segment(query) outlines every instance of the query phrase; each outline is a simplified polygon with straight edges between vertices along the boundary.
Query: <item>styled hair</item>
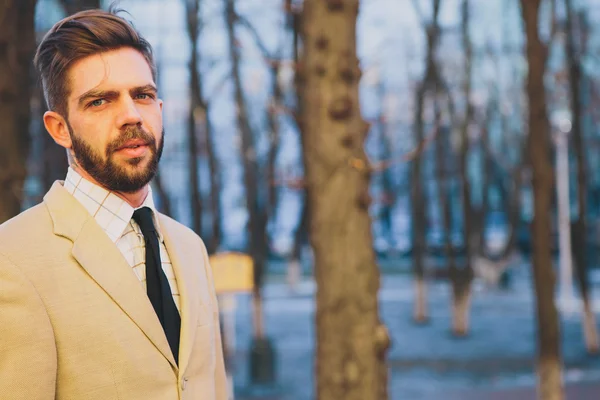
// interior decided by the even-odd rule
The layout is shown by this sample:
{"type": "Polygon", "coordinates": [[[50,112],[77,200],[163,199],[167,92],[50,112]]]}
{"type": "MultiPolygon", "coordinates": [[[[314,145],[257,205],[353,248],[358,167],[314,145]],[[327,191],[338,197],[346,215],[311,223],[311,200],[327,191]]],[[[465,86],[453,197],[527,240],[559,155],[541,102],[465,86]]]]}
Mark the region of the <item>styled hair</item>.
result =
{"type": "Polygon", "coordinates": [[[34,60],[35,69],[39,72],[46,102],[49,109],[58,113],[67,119],[67,99],[71,90],[67,75],[70,67],[79,60],[89,56],[126,47],[133,48],[142,54],[150,66],[154,80],[156,80],[156,69],[151,46],[136,30],[131,23],[116,14],[123,10],[111,8],[107,11],[98,9],[82,11],[65,18],[55,24],[42,40],[37,49],[34,60]]]}

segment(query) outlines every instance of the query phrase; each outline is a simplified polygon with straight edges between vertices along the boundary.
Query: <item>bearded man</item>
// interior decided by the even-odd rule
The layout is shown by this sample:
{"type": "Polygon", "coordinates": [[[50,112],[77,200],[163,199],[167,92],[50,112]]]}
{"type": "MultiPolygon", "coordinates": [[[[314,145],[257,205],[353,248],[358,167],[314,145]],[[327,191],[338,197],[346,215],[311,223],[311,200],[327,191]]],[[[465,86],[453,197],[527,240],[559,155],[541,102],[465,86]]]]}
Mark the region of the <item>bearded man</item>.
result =
{"type": "Polygon", "coordinates": [[[44,126],[57,144],[67,149],[70,165],[64,181],[56,181],[41,203],[0,225],[0,397],[4,400],[182,400],[224,400],[228,398],[218,319],[218,307],[205,245],[194,232],[155,210],[149,183],[156,174],[164,143],[162,105],[156,89],[156,71],[151,46],[128,22],[112,11],[92,10],[75,14],[58,22],[41,41],[33,61],[40,74],[49,111],[44,114],[44,126]]]}

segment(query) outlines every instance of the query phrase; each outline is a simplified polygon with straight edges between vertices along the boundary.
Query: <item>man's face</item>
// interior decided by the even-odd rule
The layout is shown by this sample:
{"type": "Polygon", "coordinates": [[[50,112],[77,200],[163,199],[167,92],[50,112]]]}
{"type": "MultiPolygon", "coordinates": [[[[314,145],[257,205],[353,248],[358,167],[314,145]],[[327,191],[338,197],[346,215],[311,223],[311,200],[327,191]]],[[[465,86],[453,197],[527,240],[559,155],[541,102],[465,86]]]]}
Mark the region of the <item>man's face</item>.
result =
{"type": "Polygon", "coordinates": [[[101,185],[112,191],[132,193],[141,189],[153,178],[156,173],[164,142],[164,133],[162,123],[162,101],[158,98],[150,67],[142,54],[132,48],[123,48],[83,58],[75,63],[70,69],[68,74],[70,94],[67,100],[68,114],[68,126],[76,162],[79,166],[101,185]]]}

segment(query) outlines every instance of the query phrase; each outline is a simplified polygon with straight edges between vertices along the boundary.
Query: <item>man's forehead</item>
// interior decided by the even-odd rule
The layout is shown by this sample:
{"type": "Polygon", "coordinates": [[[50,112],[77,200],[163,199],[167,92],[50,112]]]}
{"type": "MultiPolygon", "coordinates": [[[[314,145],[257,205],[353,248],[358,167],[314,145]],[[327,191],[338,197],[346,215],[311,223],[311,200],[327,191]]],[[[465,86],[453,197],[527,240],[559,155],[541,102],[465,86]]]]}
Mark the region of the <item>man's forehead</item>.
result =
{"type": "Polygon", "coordinates": [[[90,90],[103,90],[120,91],[148,85],[154,84],[151,68],[142,54],[136,50],[128,48],[124,48],[92,55],[79,60],[71,66],[68,75],[70,86],[70,99],[76,99],[90,90]]]}

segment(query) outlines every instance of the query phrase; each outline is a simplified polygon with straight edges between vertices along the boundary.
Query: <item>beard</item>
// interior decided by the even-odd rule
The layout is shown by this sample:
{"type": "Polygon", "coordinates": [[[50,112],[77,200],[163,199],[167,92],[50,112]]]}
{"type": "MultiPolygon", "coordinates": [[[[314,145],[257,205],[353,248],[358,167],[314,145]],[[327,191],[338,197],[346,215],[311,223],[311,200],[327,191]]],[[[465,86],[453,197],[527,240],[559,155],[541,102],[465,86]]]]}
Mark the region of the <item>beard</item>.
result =
{"type": "MultiPolygon", "coordinates": [[[[98,151],[94,149],[83,139],[75,134],[69,123],[69,131],[72,142],[72,147],[75,157],[81,168],[85,170],[88,174],[102,186],[111,191],[127,193],[135,193],[144,187],[153,179],[157,172],[164,145],[164,127],[162,132],[162,136],[157,147],[155,137],[138,126],[130,126],[122,130],[120,136],[108,144],[105,150],[105,157],[98,151]],[[126,165],[122,165],[115,159],[115,154],[128,140],[139,139],[145,141],[150,151],[150,159],[145,167],[138,170],[132,170],[126,165]]],[[[143,161],[144,157],[128,159],[120,162],[133,167],[137,166],[143,161]]]]}

